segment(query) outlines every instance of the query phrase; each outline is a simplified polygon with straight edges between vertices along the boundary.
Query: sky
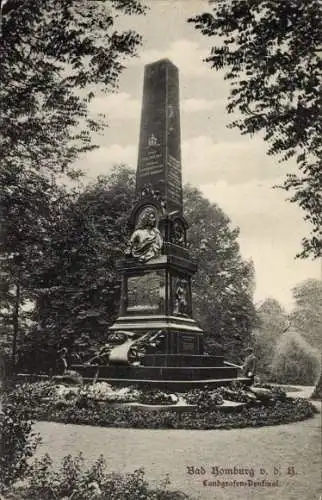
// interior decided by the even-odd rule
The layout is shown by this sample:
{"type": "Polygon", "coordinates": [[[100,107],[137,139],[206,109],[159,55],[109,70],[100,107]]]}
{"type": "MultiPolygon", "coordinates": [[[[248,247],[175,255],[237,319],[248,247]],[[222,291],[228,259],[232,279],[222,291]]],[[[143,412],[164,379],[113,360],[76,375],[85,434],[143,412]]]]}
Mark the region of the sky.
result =
{"type": "Polygon", "coordinates": [[[295,162],[278,163],[278,158],[267,156],[267,145],[260,136],[241,136],[237,129],[228,129],[227,125],[233,118],[225,109],[230,86],[224,79],[224,74],[211,69],[203,60],[209,53],[212,39],[204,37],[186,21],[192,15],[209,10],[207,1],[202,0],[149,0],[150,9],[146,16],[120,18],[120,26],[136,29],[143,37],[143,44],[139,51],[139,56],[127,61],[127,68],[121,76],[118,93],[98,96],[91,102],[92,110],[106,113],[110,125],[99,138],[100,148],[82,157],[76,165],[86,172],[86,181],[92,180],[98,175],[108,174],[114,164],[125,163],[136,169],[140,120],[144,65],[165,57],[169,58],[179,68],[180,90],[182,164],[183,181],[198,187],[209,200],[219,205],[231,219],[231,226],[240,228],[239,244],[243,257],[253,259],[256,273],[255,302],[260,303],[267,297],[274,297],[289,311],[292,307],[292,287],[306,278],[321,278],[321,262],[295,259],[295,255],[301,250],[301,239],[309,232],[309,226],[303,220],[303,211],[295,205],[286,201],[287,192],[272,187],[281,183],[286,172],[295,171],[295,162]]]}

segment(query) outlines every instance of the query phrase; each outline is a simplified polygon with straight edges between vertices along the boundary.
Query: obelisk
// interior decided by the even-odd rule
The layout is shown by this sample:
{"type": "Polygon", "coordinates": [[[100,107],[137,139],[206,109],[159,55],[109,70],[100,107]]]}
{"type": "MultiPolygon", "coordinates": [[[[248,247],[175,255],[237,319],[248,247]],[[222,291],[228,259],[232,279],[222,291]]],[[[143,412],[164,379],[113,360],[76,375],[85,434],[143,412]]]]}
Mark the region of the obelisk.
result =
{"type": "Polygon", "coordinates": [[[175,210],[182,212],[182,192],[181,159],[180,117],[179,102],[179,79],[177,67],[166,58],[150,64],[145,67],[139,148],[137,172],[137,193],[141,191],[147,183],[151,184],[154,190],[158,190],[165,201],[168,213],[175,210]]]}

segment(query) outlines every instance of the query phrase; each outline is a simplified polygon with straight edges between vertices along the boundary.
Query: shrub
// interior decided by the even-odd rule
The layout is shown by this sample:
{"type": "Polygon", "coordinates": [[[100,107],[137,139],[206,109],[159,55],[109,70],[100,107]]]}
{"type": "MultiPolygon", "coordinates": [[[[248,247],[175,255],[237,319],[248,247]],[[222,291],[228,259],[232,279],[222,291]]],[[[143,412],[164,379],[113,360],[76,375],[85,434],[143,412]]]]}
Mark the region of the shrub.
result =
{"type": "Polygon", "coordinates": [[[183,396],[189,404],[194,404],[200,409],[204,410],[214,408],[223,405],[224,400],[243,403],[251,403],[256,400],[256,396],[251,393],[249,389],[244,388],[241,384],[236,383],[229,386],[225,386],[214,389],[193,389],[183,396]]]}
{"type": "Polygon", "coordinates": [[[30,408],[38,407],[44,399],[53,399],[57,391],[57,387],[54,382],[46,381],[42,382],[30,383],[28,382],[20,384],[16,384],[7,391],[7,395],[6,400],[12,404],[25,409],[30,408]]]}
{"type": "Polygon", "coordinates": [[[300,334],[293,330],[283,333],[277,344],[272,364],[272,377],[275,382],[286,384],[303,384],[310,385],[315,383],[320,369],[320,364],[317,352],[302,338],[300,334]]]}
{"type": "Polygon", "coordinates": [[[270,388],[273,398],[276,399],[284,400],[287,398],[287,394],[284,388],[276,386],[274,386],[270,388]]]}
{"type": "Polygon", "coordinates": [[[33,455],[40,440],[39,436],[32,431],[32,423],[29,419],[30,408],[26,408],[23,406],[17,406],[11,403],[10,398],[5,398],[2,402],[3,406],[0,415],[0,491],[4,491],[17,480],[23,477],[27,469],[27,461],[33,455]]]}
{"type": "Polygon", "coordinates": [[[143,468],[132,473],[122,474],[107,472],[104,457],[100,456],[93,465],[88,468],[85,467],[83,456],[81,454],[74,458],[70,455],[64,458],[59,469],[55,471],[52,461],[48,455],[39,460],[35,460],[28,473],[26,484],[16,489],[15,493],[19,495],[19,499],[34,500],[54,500],[61,499],[86,500],[90,499],[94,500],[176,500],[188,498],[184,493],[168,490],[170,482],[167,476],[158,488],[152,488],[146,480],[143,468]]]}
{"type": "Polygon", "coordinates": [[[223,397],[220,390],[210,390],[206,388],[204,390],[198,389],[193,389],[183,396],[188,404],[196,405],[199,410],[205,410],[213,408],[224,403],[223,397]]]}
{"type": "Polygon", "coordinates": [[[178,400],[178,397],[174,394],[166,393],[159,390],[153,390],[149,391],[143,391],[139,394],[138,401],[139,402],[143,404],[145,404],[154,405],[152,404],[159,405],[165,404],[167,405],[176,404],[178,400]]]}

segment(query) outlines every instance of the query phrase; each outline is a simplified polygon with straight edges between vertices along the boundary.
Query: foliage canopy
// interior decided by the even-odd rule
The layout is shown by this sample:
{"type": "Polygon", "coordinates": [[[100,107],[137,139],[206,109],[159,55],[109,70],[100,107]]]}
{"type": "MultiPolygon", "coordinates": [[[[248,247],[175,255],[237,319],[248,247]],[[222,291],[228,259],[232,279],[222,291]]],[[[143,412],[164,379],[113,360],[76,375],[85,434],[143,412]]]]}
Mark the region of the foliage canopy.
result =
{"type": "Polygon", "coordinates": [[[118,14],[142,14],[145,10],[139,0],[110,0],[85,2],[81,0],[44,0],[38,3],[31,0],[8,0],[1,10],[0,105],[0,132],[1,162],[8,168],[14,165],[23,168],[43,169],[52,172],[74,172],[68,169],[79,153],[92,149],[91,133],[106,125],[105,117],[92,116],[89,111],[89,103],[96,93],[116,90],[119,76],[124,68],[125,58],[134,55],[141,41],[140,35],[132,30],[120,31],[117,27],[118,14]]]}
{"type": "Polygon", "coordinates": [[[322,242],[320,230],[322,223],[322,197],[321,141],[320,98],[321,92],[320,75],[322,63],[319,54],[321,47],[321,31],[322,27],[321,4],[318,0],[294,0],[283,2],[272,0],[211,0],[211,10],[189,19],[202,34],[211,38],[212,46],[206,61],[216,70],[226,69],[225,78],[232,85],[227,107],[228,113],[237,112],[237,119],[232,122],[230,126],[239,128],[242,134],[262,133],[269,146],[268,154],[277,155],[284,161],[294,157],[298,166],[298,170],[287,175],[282,187],[291,193],[290,201],[298,204],[305,212],[305,219],[312,224],[313,230],[309,237],[303,239],[303,250],[300,257],[320,257],[322,250],[322,242]]]}
{"type": "Polygon", "coordinates": [[[257,369],[260,376],[271,380],[271,367],[276,345],[284,331],[287,329],[288,323],[287,315],[277,300],[271,298],[267,298],[259,306],[256,311],[257,317],[257,324],[252,336],[254,345],[255,353],[258,360],[257,365],[257,369]]]}
{"type": "Polygon", "coordinates": [[[294,384],[305,384],[310,385],[316,383],[320,370],[319,352],[311,347],[295,329],[292,328],[283,334],[278,341],[272,363],[272,375],[274,380],[279,383],[294,384]]]}
{"type": "Polygon", "coordinates": [[[94,148],[93,135],[107,125],[106,116],[92,114],[90,104],[93,97],[101,92],[116,92],[119,77],[125,67],[127,58],[134,56],[141,42],[141,36],[131,29],[121,29],[118,23],[119,16],[144,14],[145,8],[139,0],[95,0],[88,2],[80,0],[44,0],[37,2],[30,0],[7,0],[0,3],[0,185],[0,247],[2,268],[0,298],[1,306],[6,309],[5,317],[1,317],[0,329],[5,321],[7,331],[13,329],[13,358],[22,317],[21,308],[25,301],[33,298],[39,275],[55,264],[48,258],[50,238],[74,196],[58,185],[62,172],[73,179],[82,174],[72,166],[78,155],[94,148]]]}
{"type": "Polygon", "coordinates": [[[215,204],[211,204],[201,193],[198,189],[186,186],[184,192],[184,212],[190,227],[188,233],[191,255],[198,261],[198,271],[194,277],[192,287],[195,318],[199,321],[206,333],[206,340],[210,348],[214,340],[223,345],[229,360],[240,362],[245,356],[244,348],[248,345],[250,338],[250,332],[255,322],[255,309],[253,304],[254,280],[254,267],[252,261],[244,261],[241,256],[238,241],[239,232],[238,228],[232,228],[230,218],[215,204]]]}
{"type": "Polygon", "coordinates": [[[320,280],[310,278],[296,285],[292,290],[295,303],[294,309],[290,315],[290,320],[292,324],[311,346],[321,351],[322,347],[322,341],[321,337],[322,327],[322,281],[320,280]]]}

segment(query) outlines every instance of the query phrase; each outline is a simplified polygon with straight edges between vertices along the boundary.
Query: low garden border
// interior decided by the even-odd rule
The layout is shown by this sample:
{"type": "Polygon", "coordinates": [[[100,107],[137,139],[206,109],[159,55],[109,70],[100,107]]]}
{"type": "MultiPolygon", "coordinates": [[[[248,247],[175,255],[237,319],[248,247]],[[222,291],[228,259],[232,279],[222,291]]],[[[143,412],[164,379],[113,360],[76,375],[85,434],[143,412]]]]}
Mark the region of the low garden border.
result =
{"type": "MultiPolygon", "coordinates": [[[[85,390],[80,388],[78,393],[75,387],[71,393],[72,397],[57,399],[51,396],[43,397],[44,390],[53,390],[54,386],[46,383],[23,384],[12,391],[7,396],[12,404],[24,411],[26,417],[34,420],[60,422],[66,424],[73,424],[111,427],[149,429],[228,429],[277,425],[301,421],[314,416],[319,411],[312,403],[304,399],[287,397],[284,391],[278,390],[259,389],[253,393],[241,388],[230,390],[224,387],[222,392],[231,402],[235,398],[239,404],[225,405],[219,390],[196,390],[185,395],[187,399],[186,405],[175,406],[165,399],[170,396],[164,393],[165,401],[169,404],[162,404],[162,394],[159,390],[156,394],[151,393],[150,397],[155,404],[147,404],[150,400],[144,395],[142,404],[133,404],[133,400],[126,404],[120,400],[115,403],[89,398],[85,390]],[[232,406],[227,412],[227,406],[232,406]]],[[[70,394],[66,387],[66,395],[70,394]]]]}

